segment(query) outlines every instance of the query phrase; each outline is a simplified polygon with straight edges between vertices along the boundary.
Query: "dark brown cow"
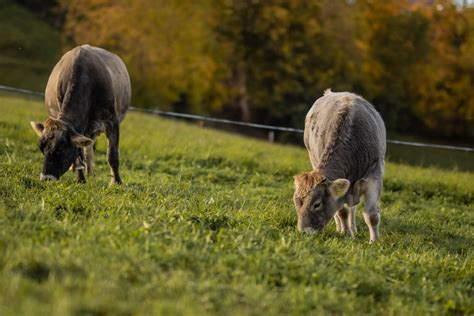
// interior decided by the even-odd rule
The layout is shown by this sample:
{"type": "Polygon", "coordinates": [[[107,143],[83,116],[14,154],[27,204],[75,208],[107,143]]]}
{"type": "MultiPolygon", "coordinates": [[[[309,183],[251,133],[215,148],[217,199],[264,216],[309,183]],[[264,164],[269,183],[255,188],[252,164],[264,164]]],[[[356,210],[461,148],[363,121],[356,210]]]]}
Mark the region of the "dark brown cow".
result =
{"type": "Polygon", "coordinates": [[[67,52],[55,66],[49,78],[45,95],[45,101],[49,116],[44,124],[31,122],[32,127],[40,137],[39,146],[44,155],[43,169],[40,178],[42,180],[57,180],[72,166],[78,173],[78,181],[85,182],[83,158],[85,157],[88,174],[93,174],[93,147],[97,135],[105,131],[108,141],[108,160],[113,176],[112,182],[120,185],[121,181],[119,174],[119,125],[126,115],[130,104],[131,90],[130,80],[126,67],[119,57],[103,49],[86,45],[81,45],[67,52]]]}

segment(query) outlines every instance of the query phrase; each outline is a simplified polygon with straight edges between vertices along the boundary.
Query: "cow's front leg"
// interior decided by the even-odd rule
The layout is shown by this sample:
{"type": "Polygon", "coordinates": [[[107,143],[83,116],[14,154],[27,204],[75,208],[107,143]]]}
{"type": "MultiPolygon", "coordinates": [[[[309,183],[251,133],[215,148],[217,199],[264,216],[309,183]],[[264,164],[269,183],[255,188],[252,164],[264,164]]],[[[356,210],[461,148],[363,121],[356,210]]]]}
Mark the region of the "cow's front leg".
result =
{"type": "Polygon", "coordinates": [[[89,176],[94,174],[93,168],[94,166],[94,162],[95,146],[95,142],[94,145],[92,145],[85,147],[84,152],[85,150],[85,161],[87,169],[87,173],[89,176]]]}
{"type": "Polygon", "coordinates": [[[378,228],[380,221],[380,200],[382,185],[382,178],[370,178],[368,181],[368,187],[365,193],[365,198],[364,219],[369,229],[370,237],[370,243],[375,242],[379,237],[378,228]]]}
{"type": "Polygon", "coordinates": [[[113,184],[121,184],[122,182],[119,173],[119,126],[118,122],[113,122],[115,123],[110,124],[106,130],[106,134],[108,141],[108,149],[107,151],[108,161],[111,171],[113,178],[111,182],[113,184]]]}
{"type": "Polygon", "coordinates": [[[350,216],[350,208],[345,206],[344,206],[339,210],[338,210],[336,215],[339,217],[341,225],[342,230],[341,231],[342,233],[351,237],[353,237],[353,233],[351,229],[350,216]]]}
{"type": "Polygon", "coordinates": [[[356,206],[352,206],[351,208],[350,206],[349,220],[351,228],[352,233],[355,234],[357,233],[356,218],[356,206]]]}
{"type": "Polygon", "coordinates": [[[74,164],[74,170],[77,171],[77,181],[80,183],[85,183],[86,181],[85,175],[84,172],[85,167],[84,164],[84,154],[82,148],[78,148],[79,153],[77,158],[74,164]]]}
{"type": "Polygon", "coordinates": [[[77,181],[80,183],[86,183],[86,180],[85,176],[84,169],[78,169],[77,172],[77,181]]]}
{"type": "Polygon", "coordinates": [[[342,233],[342,224],[340,219],[337,214],[337,212],[334,216],[334,218],[336,225],[336,231],[340,233],[342,233]]]}

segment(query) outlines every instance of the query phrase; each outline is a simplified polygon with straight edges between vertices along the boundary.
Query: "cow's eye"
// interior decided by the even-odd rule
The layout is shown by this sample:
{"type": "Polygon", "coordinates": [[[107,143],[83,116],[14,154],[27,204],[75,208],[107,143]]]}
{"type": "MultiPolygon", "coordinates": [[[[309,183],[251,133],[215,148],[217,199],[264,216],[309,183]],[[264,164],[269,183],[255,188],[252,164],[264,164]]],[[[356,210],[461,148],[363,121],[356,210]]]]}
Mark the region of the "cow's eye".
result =
{"type": "Polygon", "coordinates": [[[317,210],[322,206],[322,202],[320,201],[318,201],[314,203],[314,209],[317,210]]]}

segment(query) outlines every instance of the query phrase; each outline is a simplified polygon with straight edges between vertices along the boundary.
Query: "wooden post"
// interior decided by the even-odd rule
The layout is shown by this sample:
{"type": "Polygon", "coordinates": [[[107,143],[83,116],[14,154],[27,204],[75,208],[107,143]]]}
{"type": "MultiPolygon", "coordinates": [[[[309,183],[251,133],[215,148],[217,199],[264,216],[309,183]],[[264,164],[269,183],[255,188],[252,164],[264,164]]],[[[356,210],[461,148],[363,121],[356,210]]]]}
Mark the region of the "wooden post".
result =
{"type": "Polygon", "coordinates": [[[274,131],[269,131],[268,134],[268,140],[270,143],[274,143],[275,134],[274,131]]]}

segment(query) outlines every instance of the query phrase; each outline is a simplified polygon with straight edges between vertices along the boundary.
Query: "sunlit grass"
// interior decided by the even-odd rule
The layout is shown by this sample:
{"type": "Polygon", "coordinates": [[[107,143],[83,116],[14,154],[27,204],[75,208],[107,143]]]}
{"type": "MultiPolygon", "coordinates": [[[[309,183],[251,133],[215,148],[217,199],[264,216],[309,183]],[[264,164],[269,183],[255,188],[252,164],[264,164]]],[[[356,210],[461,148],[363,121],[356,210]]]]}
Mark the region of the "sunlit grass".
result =
{"type": "Polygon", "coordinates": [[[124,186],[109,186],[110,177],[105,157],[105,139],[100,137],[96,161],[96,175],[84,185],[76,184],[74,174],[67,174],[58,182],[39,182],[42,155],[37,148],[37,139],[29,124],[29,120],[44,120],[46,112],[42,103],[0,95],[0,315],[77,314],[256,314],[385,314],[407,315],[432,313],[472,314],[474,310],[472,299],[474,278],[473,251],[474,174],[387,164],[382,207],[381,242],[373,245],[368,245],[368,233],[359,210],[358,215],[359,232],[354,241],[338,236],[333,223],[319,236],[302,236],[295,231],[296,219],[292,204],[292,175],[310,168],[305,149],[289,146],[279,146],[186,124],[133,113],[129,114],[122,126],[121,151],[121,169],[124,186]]]}

